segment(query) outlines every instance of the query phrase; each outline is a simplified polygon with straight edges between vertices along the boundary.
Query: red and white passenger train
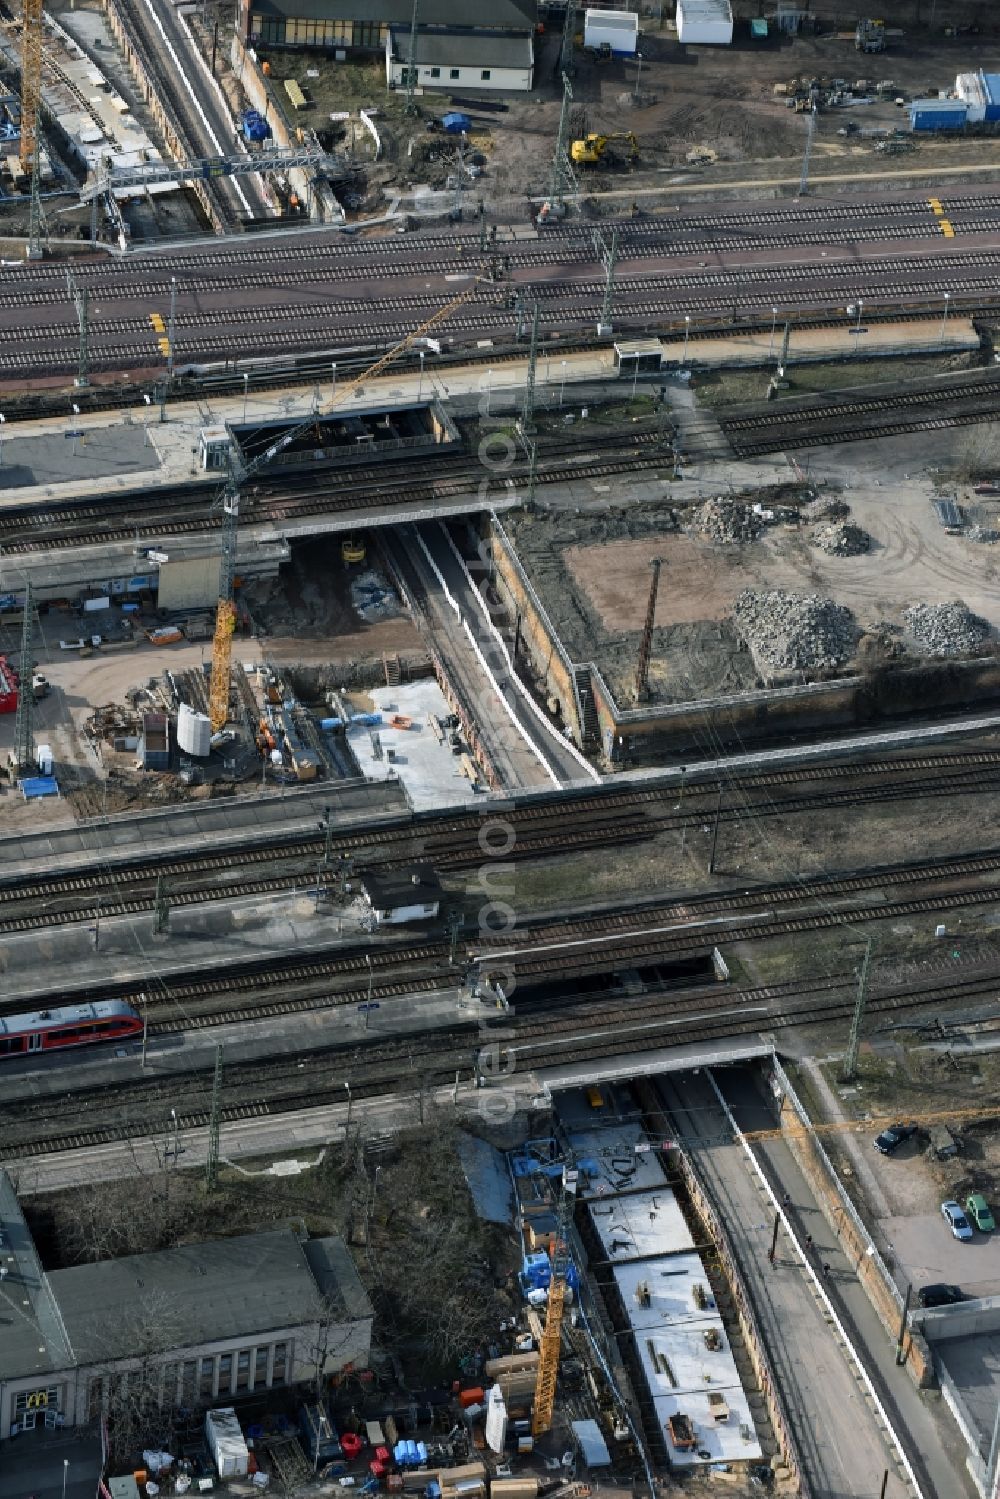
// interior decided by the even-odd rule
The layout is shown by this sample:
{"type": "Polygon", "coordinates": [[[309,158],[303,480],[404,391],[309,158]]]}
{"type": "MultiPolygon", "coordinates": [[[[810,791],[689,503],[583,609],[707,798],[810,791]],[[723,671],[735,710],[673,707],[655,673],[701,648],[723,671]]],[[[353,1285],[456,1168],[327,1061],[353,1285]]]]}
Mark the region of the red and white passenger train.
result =
{"type": "Polygon", "coordinates": [[[108,1041],[116,1041],[142,1033],[143,1019],[132,1007],[120,1000],[108,1000],[88,1004],[55,1008],[33,1013],[0,1018],[0,1059],[11,1056],[51,1051],[108,1041]]]}

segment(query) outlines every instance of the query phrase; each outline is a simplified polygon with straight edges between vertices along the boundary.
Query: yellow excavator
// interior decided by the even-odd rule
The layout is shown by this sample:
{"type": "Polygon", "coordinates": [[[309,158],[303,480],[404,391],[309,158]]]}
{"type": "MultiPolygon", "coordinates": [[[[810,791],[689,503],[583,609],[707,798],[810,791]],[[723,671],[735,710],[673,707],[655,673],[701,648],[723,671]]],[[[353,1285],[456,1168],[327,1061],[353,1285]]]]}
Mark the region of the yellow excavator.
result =
{"type": "Polygon", "coordinates": [[[609,143],[620,140],[629,143],[628,159],[633,162],[639,158],[639,144],[634,132],[617,132],[608,134],[591,133],[582,138],[573,141],[570,150],[570,158],[575,165],[587,165],[599,163],[603,158],[609,143]]]}

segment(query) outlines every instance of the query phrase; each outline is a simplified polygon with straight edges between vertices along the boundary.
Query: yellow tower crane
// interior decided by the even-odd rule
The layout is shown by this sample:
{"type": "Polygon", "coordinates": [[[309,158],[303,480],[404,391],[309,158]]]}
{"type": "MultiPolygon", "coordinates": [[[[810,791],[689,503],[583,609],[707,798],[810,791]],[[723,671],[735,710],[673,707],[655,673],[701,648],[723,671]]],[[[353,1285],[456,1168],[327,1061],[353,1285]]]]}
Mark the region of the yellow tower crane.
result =
{"type": "Polygon", "coordinates": [[[22,0],[21,91],[21,118],[20,163],[30,180],[29,230],[27,251],[29,259],[41,259],[41,220],[40,187],[41,157],[39,125],[44,34],[43,19],[43,0],[22,0]]]}
{"type": "Polygon", "coordinates": [[[551,1247],[551,1273],[548,1291],[546,1317],[541,1339],[532,1417],[532,1436],[537,1437],[550,1430],[553,1416],[561,1351],[561,1340],[569,1264],[569,1227],[576,1198],[578,1171],[564,1167],[561,1193],[558,1206],[556,1228],[551,1247]]]}
{"type": "Polygon", "coordinates": [[[219,594],[214,637],[209,697],[209,715],[213,732],[221,730],[228,719],[232,644],[237,615],[234,600],[234,585],[239,514],[240,488],[251,475],[265,467],[300,436],[333,411],[349,393],[360,388],[365,381],[374,378],[432,328],[474,297],[483,278],[477,276],[471,284],[359,375],[339,387],[335,400],[319,417],[313,413],[285,431],[281,437],[248,466],[233,464],[222,497],[223,531],[219,594]]]}

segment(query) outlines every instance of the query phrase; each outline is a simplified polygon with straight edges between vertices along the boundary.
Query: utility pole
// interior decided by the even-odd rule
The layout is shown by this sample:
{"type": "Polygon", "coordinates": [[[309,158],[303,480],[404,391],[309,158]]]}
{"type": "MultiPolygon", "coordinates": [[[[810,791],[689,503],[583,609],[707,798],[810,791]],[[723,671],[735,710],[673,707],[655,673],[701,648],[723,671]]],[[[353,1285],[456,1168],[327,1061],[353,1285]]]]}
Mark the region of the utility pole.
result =
{"type": "Polygon", "coordinates": [[[723,786],[721,781],[718,788],[718,793],[711,846],[708,862],[707,871],[709,875],[715,873],[715,862],[722,802],[723,798],[723,786]]]}
{"type": "Polygon", "coordinates": [[[212,1091],[205,1183],[206,1191],[210,1193],[216,1189],[220,1146],[222,1075],[222,1063],[223,1047],[217,1044],[216,1049],[212,1091]]]}
{"type": "Polygon", "coordinates": [[[158,875],[156,883],[153,930],[155,934],[162,934],[168,931],[169,925],[170,904],[166,891],[165,881],[163,875],[158,875]]]}
{"type": "Polygon", "coordinates": [[[615,226],[611,231],[610,242],[606,241],[601,229],[595,229],[593,236],[594,248],[605,269],[606,276],[605,285],[597,331],[599,335],[608,334],[612,331],[612,312],[614,277],[618,254],[619,227],[615,226]]]}
{"type": "Polygon", "coordinates": [[[568,144],[570,121],[570,107],[573,96],[569,77],[563,72],[563,97],[556,146],[554,151],[550,176],[549,197],[553,205],[561,204],[563,197],[576,187],[575,177],[568,153],[568,144]]]}
{"type": "Polygon", "coordinates": [[[565,77],[574,75],[575,65],[573,50],[576,25],[576,8],[574,0],[567,0],[565,13],[559,65],[561,74],[565,77]]]}
{"type": "Polygon", "coordinates": [[[463,130],[459,138],[456,156],[455,190],[450,217],[452,222],[461,222],[463,214],[462,203],[462,195],[464,188],[464,174],[465,170],[464,157],[464,149],[466,142],[466,134],[463,130]]]}
{"type": "Polygon", "coordinates": [[[657,557],[651,560],[652,575],[650,585],[646,616],[641,642],[636,676],[635,693],[636,702],[641,702],[647,693],[649,665],[656,604],[662,559],[657,557]]]}
{"type": "Polygon", "coordinates": [[[81,289],[77,285],[71,269],[66,269],[67,287],[78,317],[79,333],[78,372],[74,383],[78,387],[86,387],[89,382],[88,374],[89,358],[89,291],[85,288],[81,289]]]}
{"type": "Polygon", "coordinates": [[[866,943],[865,952],[859,975],[857,997],[843,1070],[843,1079],[849,1081],[856,1076],[861,1029],[866,1003],[873,942],[870,937],[866,943]]]}
{"type": "Polygon", "coordinates": [[[783,337],[781,355],[778,373],[783,377],[787,364],[790,341],[791,320],[785,322],[783,337]]]}
{"type": "Polygon", "coordinates": [[[18,689],[14,739],[14,753],[17,775],[29,775],[35,752],[33,732],[33,719],[34,699],[32,687],[34,664],[32,653],[33,615],[32,587],[30,581],[26,579],[19,659],[19,670],[20,684],[18,689]]]}
{"type": "Polygon", "coordinates": [[[330,868],[332,857],[332,840],[333,834],[332,811],[331,806],[324,806],[324,820],[319,825],[325,834],[325,842],[322,868],[326,869],[330,868]]]}
{"type": "MultiPolygon", "coordinates": [[[[905,1339],[908,1313],[912,1294],[912,1284],[908,1283],[906,1289],[895,1353],[895,1362],[897,1366],[902,1365],[905,1359],[905,1339]]],[[[991,1473],[994,1466],[991,1464],[991,1473]]]]}
{"type": "Polygon", "coordinates": [[[539,320],[539,305],[536,299],[533,305],[530,344],[520,422],[523,434],[529,434],[534,428],[533,414],[534,412],[539,320]]]}
{"type": "Polygon", "coordinates": [[[406,91],[404,107],[404,114],[409,117],[415,116],[419,110],[415,100],[415,92],[417,75],[416,58],[417,44],[418,0],[413,0],[406,72],[406,91]]]}
{"type": "Polygon", "coordinates": [[[177,283],[176,278],[171,277],[170,306],[167,334],[168,347],[167,356],[166,375],[168,386],[172,379],[173,373],[176,330],[176,313],[177,283]]]}
{"type": "Polygon", "coordinates": [[[799,189],[799,197],[805,196],[808,191],[809,167],[817,117],[817,112],[814,104],[809,113],[806,143],[804,150],[799,189]]]}

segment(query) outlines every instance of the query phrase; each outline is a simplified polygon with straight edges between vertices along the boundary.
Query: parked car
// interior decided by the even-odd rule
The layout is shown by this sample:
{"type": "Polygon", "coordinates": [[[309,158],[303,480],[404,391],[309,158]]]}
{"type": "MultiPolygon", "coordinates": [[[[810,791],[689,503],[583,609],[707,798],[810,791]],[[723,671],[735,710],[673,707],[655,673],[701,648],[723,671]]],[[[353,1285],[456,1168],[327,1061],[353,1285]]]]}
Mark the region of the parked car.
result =
{"type": "Polygon", "coordinates": [[[931,1308],[957,1304],[969,1299],[959,1286],[942,1283],[934,1283],[918,1289],[917,1298],[920,1306],[924,1308],[931,1308]]]}
{"type": "Polygon", "coordinates": [[[963,1242],[971,1241],[973,1237],[973,1231],[959,1203],[953,1200],[945,1200],[941,1206],[941,1211],[949,1226],[954,1237],[963,1242]]]}
{"type": "Polygon", "coordinates": [[[899,1123],[889,1127],[878,1135],[874,1141],[874,1146],[880,1153],[888,1155],[894,1152],[898,1147],[917,1133],[918,1125],[910,1123],[899,1123]]]}
{"type": "Polygon", "coordinates": [[[965,1206],[966,1214],[976,1228],[985,1233],[992,1232],[995,1228],[995,1221],[990,1209],[983,1195],[979,1193],[973,1193],[967,1198],[965,1206]]]}

